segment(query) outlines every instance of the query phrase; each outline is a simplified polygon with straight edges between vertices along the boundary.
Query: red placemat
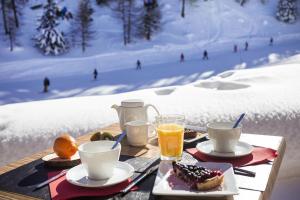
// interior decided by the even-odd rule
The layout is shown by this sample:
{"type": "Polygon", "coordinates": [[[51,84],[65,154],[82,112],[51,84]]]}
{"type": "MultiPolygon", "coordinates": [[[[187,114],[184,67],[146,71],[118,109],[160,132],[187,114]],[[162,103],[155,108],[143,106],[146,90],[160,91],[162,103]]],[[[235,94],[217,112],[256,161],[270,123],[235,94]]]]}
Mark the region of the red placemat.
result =
{"type": "MultiPolygon", "coordinates": [[[[53,200],[64,200],[68,199],[81,197],[96,196],[105,196],[115,194],[119,192],[127,186],[128,186],[131,180],[129,179],[123,182],[116,185],[111,186],[103,188],[88,188],[76,186],[71,184],[67,181],[65,176],[63,176],[50,183],[49,186],[51,198],[53,200]]],[[[47,174],[49,179],[50,178],[54,176],[60,172],[51,172],[47,174]]],[[[137,190],[137,187],[134,187],[133,190],[137,190]]]]}
{"type": "Polygon", "coordinates": [[[235,167],[245,166],[249,165],[264,164],[277,157],[277,151],[273,149],[261,147],[254,147],[252,153],[248,155],[236,158],[222,158],[211,156],[206,155],[200,152],[195,148],[192,148],[185,150],[189,153],[195,157],[196,159],[207,162],[223,162],[230,163],[235,167]]]}

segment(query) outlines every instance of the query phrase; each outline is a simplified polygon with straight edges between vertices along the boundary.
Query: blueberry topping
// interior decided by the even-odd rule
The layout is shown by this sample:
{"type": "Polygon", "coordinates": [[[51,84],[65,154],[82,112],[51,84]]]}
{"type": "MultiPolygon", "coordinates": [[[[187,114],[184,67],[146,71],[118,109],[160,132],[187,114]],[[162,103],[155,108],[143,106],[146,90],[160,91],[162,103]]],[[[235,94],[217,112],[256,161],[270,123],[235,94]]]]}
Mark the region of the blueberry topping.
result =
{"type": "Polygon", "coordinates": [[[183,176],[185,180],[191,184],[191,187],[195,186],[198,182],[203,182],[208,179],[213,177],[222,175],[222,172],[219,170],[211,170],[201,166],[191,165],[187,165],[175,162],[172,163],[174,169],[181,171],[183,176]]]}

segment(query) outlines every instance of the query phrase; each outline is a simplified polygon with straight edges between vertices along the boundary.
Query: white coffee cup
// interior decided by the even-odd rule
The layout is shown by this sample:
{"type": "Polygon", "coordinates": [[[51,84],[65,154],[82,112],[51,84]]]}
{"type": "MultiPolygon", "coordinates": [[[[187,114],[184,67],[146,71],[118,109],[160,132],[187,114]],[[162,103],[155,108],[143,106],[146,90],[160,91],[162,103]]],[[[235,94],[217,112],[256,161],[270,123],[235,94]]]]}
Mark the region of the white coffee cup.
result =
{"type": "Polygon", "coordinates": [[[209,123],[207,126],[208,136],[212,142],[213,144],[214,151],[218,152],[227,153],[231,153],[235,151],[235,148],[238,141],[240,137],[242,128],[240,124],[237,128],[233,128],[234,123],[232,122],[215,122],[213,123],[209,123]]]}
{"type": "MultiPolygon", "coordinates": [[[[148,139],[153,136],[149,135],[150,129],[148,129],[152,126],[150,122],[148,122],[140,120],[134,120],[136,121],[131,121],[126,123],[125,125],[126,127],[126,131],[127,139],[128,143],[132,146],[144,146],[148,143],[148,139]]],[[[153,135],[154,137],[155,133],[153,130],[153,135]]]]}
{"type": "Polygon", "coordinates": [[[104,141],[98,141],[83,143],[85,144],[80,145],[78,149],[81,162],[86,170],[89,178],[92,179],[98,180],[105,179],[112,177],[114,170],[115,167],[119,159],[121,148],[121,144],[119,143],[115,149],[111,149],[115,141],[108,141],[102,140],[104,141]]]}

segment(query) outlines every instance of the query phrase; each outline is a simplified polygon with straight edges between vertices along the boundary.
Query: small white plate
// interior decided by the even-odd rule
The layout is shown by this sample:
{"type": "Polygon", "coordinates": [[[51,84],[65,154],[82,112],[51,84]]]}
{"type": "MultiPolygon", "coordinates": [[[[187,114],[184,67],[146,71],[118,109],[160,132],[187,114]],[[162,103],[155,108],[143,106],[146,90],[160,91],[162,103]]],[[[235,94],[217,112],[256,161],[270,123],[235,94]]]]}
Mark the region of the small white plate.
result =
{"type": "Polygon", "coordinates": [[[78,186],[87,187],[96,187],[100,188],[101,187],[105,187],[117,184],[122,182],[126,180],[132,176],[134,172],[134,168],[129,164],[124,162],[119,161],[116,166],[114,170],[113,176],[111,178],[103,180],[93,180],[88,178],[87,173],[82,164],[76,166],[72,168],[67,172],[66,176],[66,180],[70,183],[78,186]]]}
{"type": "Polygon", "coordinates": [[[207,137],[208,133],[207,135],[206,128],[204,127],[195,126],[189,125],[185,125],[185,128],[193,130],[197,132],[197,136],[193,138],[188,138],[184,139],[184,143],[191,143],[205,137],[207,137]]]}
{"type": "Polygon", "coordinates": [[[201,139],[201,138],[205,138],[207,135],[207,133],[200,133],[198,132],[196,137],[192,138],[188,138],[184,139],[184,143],[188,143],[186,144],[194,142],[201,139]]]}
{"type": "Polygon", "coordinates": [[[210,169],[219,169],[223,171],[224,177],[224,181],[220,187],[207,191],[199,191],[190,189],[188,185],[180,179],[176,177],[173,173],[173,168],[171,162],[165,161],[161,161],[152,192],[156,195],[181,196],[211,196],[215,197],[220,196],[229,196],[238,194],[238,189],[231,164],[225,163],[201,162],[197,162],[196,165],[206,167],[210,169]]]}
{"type": "Polygon", "coordinates": [[[213,146],[212,141],[209,140],[209,141],[202,142],[197,144],[196,149],[197,147],[197,150],[204,154],[211,156],[220,157],[224,157],[231,158],[244,156],[250,154],[253,150],[253,146],[247,143],[239,141],[238,142],[235,149],[235,152],[229,153],[227,153],[215,152],[213,146]]]}

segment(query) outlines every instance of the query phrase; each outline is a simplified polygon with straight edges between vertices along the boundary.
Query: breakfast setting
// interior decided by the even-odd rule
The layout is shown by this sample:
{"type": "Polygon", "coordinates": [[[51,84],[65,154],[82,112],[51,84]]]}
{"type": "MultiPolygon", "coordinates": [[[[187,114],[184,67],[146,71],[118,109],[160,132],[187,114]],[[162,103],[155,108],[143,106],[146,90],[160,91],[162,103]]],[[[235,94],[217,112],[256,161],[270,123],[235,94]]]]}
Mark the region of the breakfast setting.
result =
{"type": "Polygon", "coordinates": [[[127,99],[122,101],[120,106],[115,104],[111,106],[112,112],[116,112],[119,122],[76,138],[67,133],[63,133],[53,141],[52,148],[30,157],[12,170],[0,176],[0,183],[4,185],[9,193],[16,195],[15,199],[21,195],[26,199],[51,199],[55,200],[72,199],[151,199],[162,198],[172,199],[176,198],[217,199],[248,199],[254,195],[266,200],[270,194],[280,166],[284,152],[284,140],[280,137],[243,133],[243,119],[247,118],[246,113],[242,113],[233,121],[208,121],[205,127],[190,124],[183,114],[163,114],[153,104],[146,104],[140,99],[127,99]],[[155,114],[151,120],[147,113],[151,108],[155,114]],[[260,141],[269,137],[269,142],[261,143],[260,141]]]}

